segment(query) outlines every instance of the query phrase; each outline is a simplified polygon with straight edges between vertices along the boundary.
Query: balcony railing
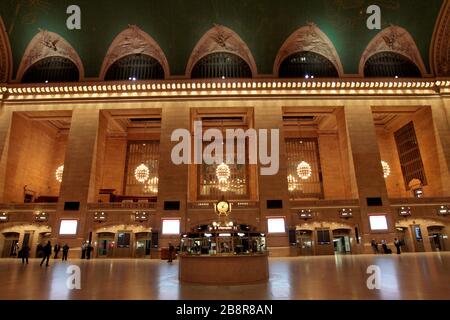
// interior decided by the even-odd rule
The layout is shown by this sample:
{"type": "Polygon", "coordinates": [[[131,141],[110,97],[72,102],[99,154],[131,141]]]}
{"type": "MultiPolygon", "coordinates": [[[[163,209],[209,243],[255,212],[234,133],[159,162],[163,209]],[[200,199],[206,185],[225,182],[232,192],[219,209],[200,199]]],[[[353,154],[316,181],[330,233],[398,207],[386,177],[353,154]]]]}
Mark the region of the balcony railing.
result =
{"type": "Polygon", "coordinates": [[[120,211],[125,209],[138,210],[156,210],[156,202],[117,202],[105,203],[101,202],[103,203],[92,203],[88,204],[88,210],[91,211],[113,211],[117,210],[120,211]]]}
{"type": "Polygon", "coordinates": [[[7,203],[5,204],[0,204],[0,211],[56,211],[57,203],[7,203]]]}
{"type": "MultiPolygon", "coordinates": [[[[231,204],[232,210],[235,209],[255,209],[259,208],[259,202],[255,201],[236,200],[234,201],[229,201],[231,204]]],[[[217,201],[199,201],[197,202],[192,202],[188,203],[188,208],[191,209],[199,210],[203,209],[208,210],[214,210],[214,205],[217,201]]]]}

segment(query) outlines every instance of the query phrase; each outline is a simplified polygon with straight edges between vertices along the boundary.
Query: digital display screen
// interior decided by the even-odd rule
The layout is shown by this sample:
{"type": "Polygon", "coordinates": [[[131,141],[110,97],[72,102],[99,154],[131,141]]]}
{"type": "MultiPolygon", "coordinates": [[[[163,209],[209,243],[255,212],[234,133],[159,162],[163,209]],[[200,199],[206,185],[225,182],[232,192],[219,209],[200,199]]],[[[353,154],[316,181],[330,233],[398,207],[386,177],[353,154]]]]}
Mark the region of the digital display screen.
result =
{"type": "Polygon", "coordinates": [[[162,234],[169,235],[176,235],[180,234],[180,220],[174,219],[163,220],[162,223],[162,234]]]}
{"type": "Polygon", "coordinates": [[[285,219],[283,218],[269,218],[268,221],[268,233],[285,233],[285,219]]]}
{"type": "Polygon", "coordinates": [[[75,235],[77,234],[77,230],[78,220],[61,220],[60,228],[59,233],[61,235],[75,235]]]}
{"type": "Polygon", "coordinates": [[[369,217],[370,225],[371,230],[388,230],[388,228],[386,216],[382,215],[378,216],[371,216],[369,217]]]}

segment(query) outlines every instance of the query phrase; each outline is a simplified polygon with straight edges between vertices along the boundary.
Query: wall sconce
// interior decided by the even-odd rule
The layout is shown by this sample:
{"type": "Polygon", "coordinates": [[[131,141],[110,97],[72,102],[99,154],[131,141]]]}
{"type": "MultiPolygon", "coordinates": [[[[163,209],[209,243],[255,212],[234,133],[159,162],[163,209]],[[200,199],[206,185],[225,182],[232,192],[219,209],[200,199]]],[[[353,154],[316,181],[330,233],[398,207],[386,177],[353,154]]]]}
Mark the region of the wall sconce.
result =
{"type": "Polygon", "coordinates": [[[450,215],[450,206],[448,205],[441,205],[438,209],[438,215],[445,216],[450,215]]]}
{"type": "Polygon", "coordinates": [[[300,219],[304,219],[305,221],[313,218],[314,214],[311,209],[301,209],[298,213],[299,220],[300,219]]]}
{"type": "Polygon", "coordinates": [[[5,212],[4,212],[0,214],[0,222],[8,222],[9,218],[9,214],[5,212]]]}
{"type": "Polygon", "coordinates": [[[353,217],[353,214],[352,209],[342,208],[344,209],[339,210],[339,214],[341,218],[348,219],[353,217]]]}
{"type": "Polygon", "coordinates": [[[107,215],[103,212],[95,212],[94,215],[94,222],[102,223],[103,222],[107,221],[107,215]]]}
{"type": "Polygon", "coordinates": [[[410,207],[402,207],[397,211],[399,211],[399,215],[405,217],[410,216],[412,215],[412,211],[410,207]]]}
{"type": "Polygon", "coordinates": [[[135,214],[135,221],[138,221],[142,223],[142,222],[147,221],[148,221],[149,217],[149,216],[146,212],[142,212],[136,211],[135,214]]]}
{"type": "Polygon", "coordinates": [[[48,220],[48,215],[44,212],[42,212],[38,211],[37,213],[36,211],[35,217],[35,221],[40,223],[41,222],[47,222],[48,220]]]}

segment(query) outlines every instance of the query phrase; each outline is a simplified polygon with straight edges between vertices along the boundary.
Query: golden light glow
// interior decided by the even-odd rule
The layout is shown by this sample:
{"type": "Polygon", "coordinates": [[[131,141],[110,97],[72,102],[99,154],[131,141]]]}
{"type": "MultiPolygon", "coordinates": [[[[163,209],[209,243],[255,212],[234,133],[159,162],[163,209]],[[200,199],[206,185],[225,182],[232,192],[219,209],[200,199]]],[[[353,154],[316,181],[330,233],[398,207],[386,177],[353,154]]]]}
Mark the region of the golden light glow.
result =
{"type": "Polygon", "coordinates": [[[312,169],[310,164],[304,161],[302,161],[297,167],[297,173],[301,180],[307,180],[311,177],[312,173],[312,169]]]}
{"type": "Polygon", "coordinates": [[[55,173],[56,180],[61,183],[62,181],[64,169],[64,165],[62,165],[58,167],[55,173]]]}
{"type": "Polygon", "coordinates": [[[135,170],[135,177],[137,181],[141,183],[145,183],[149,178],[149,176],[150,172],[148,167],[144,164],[140,164],[135,170]]]}

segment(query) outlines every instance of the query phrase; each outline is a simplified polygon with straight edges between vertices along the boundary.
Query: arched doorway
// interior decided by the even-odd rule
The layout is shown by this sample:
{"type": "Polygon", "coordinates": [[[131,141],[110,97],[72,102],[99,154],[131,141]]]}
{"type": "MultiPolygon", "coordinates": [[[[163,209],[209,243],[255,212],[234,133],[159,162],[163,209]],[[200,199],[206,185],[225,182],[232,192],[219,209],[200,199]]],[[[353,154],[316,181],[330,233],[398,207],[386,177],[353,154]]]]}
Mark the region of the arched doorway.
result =
{"type": "Polygon", "coordinates": [[[297,254],[301,256],[312,256],[313,254],[313,234],[312,230],[297,230],[296,232],[297,254]]]}
{"type": "Polygon", "coordinates": [[[432,251],[446,251],[448,250],[448,246],[447,241],[448,241],[448,237],[445,232],[445,228],[442,226],[429,226],[427,229],[428,231],[430,243],[432,251]]]}
{"type": "Polygon", "coordinates": [[[349,229],[336,229],[334,230],[333,231],[333,242],[334,250],[335,254],[350,254],[351,252],[351,230],[349,229]]]}
{"type": "Polygon", "coordinates": [[[2,258],[8,258],[17,257],[19,249],[19,240],[20,234],[16,232],[3,232],[2,235],[4,239],[4,243],[2,253],[2,258]]]}
{"type": "Polygon", "coordinates": [[[111,232],[98,232],[97,235],[96,248],[97,246],[97,257],[100,258],[112,258],[114,255],[115,237],[115,233],[111,232]]]}

